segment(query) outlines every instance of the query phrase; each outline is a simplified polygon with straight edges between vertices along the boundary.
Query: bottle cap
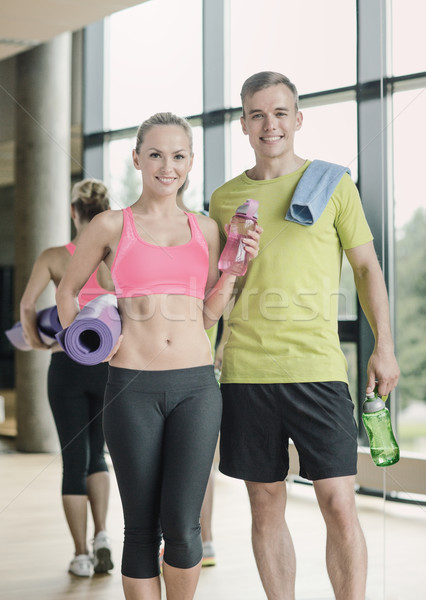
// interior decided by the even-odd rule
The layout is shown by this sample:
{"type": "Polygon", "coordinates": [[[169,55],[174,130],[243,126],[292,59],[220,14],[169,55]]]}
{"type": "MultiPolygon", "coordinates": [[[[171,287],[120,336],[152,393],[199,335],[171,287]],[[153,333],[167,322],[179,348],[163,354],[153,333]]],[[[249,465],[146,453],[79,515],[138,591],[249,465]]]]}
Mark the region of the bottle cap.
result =
{"type": "Polygon", "coordinates": [[[374,393],[372,394],[368,394],[364,402],[363,407],[363,413],[371,413],[376,412],[385,408],[385,401],[374,393]]]}
{"type": "Polygon", "coordinates": [[[249,199],[246,201],[236,209],[236,214],[240,216],[244,216],[250,219],[258,220],[258,214],[257,210],[259,204],[257,200],[249,199]]]}

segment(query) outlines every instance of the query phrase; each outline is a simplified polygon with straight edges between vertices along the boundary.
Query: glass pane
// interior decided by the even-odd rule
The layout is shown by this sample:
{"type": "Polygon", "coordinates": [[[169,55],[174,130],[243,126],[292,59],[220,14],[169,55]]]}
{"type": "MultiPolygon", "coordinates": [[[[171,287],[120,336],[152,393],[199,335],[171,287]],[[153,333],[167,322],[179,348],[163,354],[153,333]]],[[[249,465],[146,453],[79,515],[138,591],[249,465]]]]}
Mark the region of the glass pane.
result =
{"type": "MultiPolygon", "coordinates": [[[[132,160],[132,150],[135,144],[136,133],[130,138],[115,140],[106,145],[105,154],[105,178],[111,194],[111,204],[113,209],[120,209],[131,205],[136,202],[142,192],[141,173],[134,168],[132,160]]],[[[184,201],[189,210],[202,210],[203,206],[203,131],[201,127],[193,127],[194,162],[193,167],[189,175],[190,184],[185,194],[184,201]]]]}
{"type": "Polygon", "coordinates": [[[289,77],[296,85],[300,94],[352,85],[356,83],[356,0],[321,0],[300,0],[296,2],[284,2],[280,0],[265,0],[261,3],[257,0],[230,0],[229,5],[230,16],[229,41],[229,81],[231,106],[240,106],[240,89],[245,79],[256,72],[265,70],[281,72],[289,77]]]}
{"type": "Polygon", "coordinates": [[[204,206],[204,171],[203,167],[204,161],[204,150],[203,152],[204,141],[203,128],[200,126],[192,127],[193,135],[194,160],[192,169],[188,176],[189,180],[189,184],[188,188],[185,192],[183,200],[186,207],[192,211],[202,211],[204,206]]]}
{"type": "Polygon", "coordinates": [[[124,208],[131,205],[136,202],[140,195],[141,191],[141,173],[134,168],[132,158],[132,150],[135,145],[136,133],[130,138],[121,139],[112,141],[105,146],[105,180],[110,190],[111,198],[111,208],[116,209],[124,208]]]}
{"type": "Polygon", "coordinates": [[[424,241],[424,233],[426,229],[426,199],[424,191],[424,140],[426,136],[426,96],[423,89],[394,94],[394,158],[396,255],[396,346],[401,375],[397,390],[398,396],[398,439],[402,449],[426,453],[426,313],[425,308],[426,286],[426,245],[424,241]]]}
{"type": "Polygon", "coordinates": [[[198,0],[151,0],[133,8],[112,15],[109,20],[109,33],[106,52],[108,80],[106,86],[106,94],[109,104],[106,117],[106,127],[110,129],[118,129],[137,125],[152,114],[162,111],[170,111],[180,115],[188,116],[202,113],[202,3],[198,0]]]}
{"type": "Polygon", "coordinates": [[[230,132],[230,178],[234,177],[246,170],[252,167],[255,163],[254,153],[247,136],[243,134],[240,121],[239,119],[231,121],[230,132]]]}
{"type": "Polygon", "coordinates": [[[422,0],[404,0],[404,2],[398,1],[391,2],[392,10],[393,39],[392,42],[393,74],[397,76],[411,73],[424,72],[426,69],[426,53],[424,29],[424,25],[426,21],[426,3],[422,0]]]}
{"type": "Polygon", "coordinates": [[[295,151],[299,156],[311,159],[320,159],[344,165],[349,167],[354,181],[358,180],[358,164],[357,155],[358,151],[357,136],[357,108],[355,100],[345,102],[306,108],[302,109],[304,118],[302,127],[295,137],[295,151]]]}

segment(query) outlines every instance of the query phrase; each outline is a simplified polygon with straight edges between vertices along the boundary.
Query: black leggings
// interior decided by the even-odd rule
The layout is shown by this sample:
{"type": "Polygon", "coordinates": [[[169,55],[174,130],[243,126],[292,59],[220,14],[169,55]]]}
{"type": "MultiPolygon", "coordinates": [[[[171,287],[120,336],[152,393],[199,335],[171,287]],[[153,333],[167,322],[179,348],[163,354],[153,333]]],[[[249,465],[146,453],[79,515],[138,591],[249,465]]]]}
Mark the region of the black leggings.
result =
{"type": "Polygon", "coordinates": [[[221,396],[212,365],[193,368],[163,371],[140,371],[110,367],[105,396],[104,417],[105,436],[114,466],[123,507],[125,530],[122,566],[123,575],[134,578],[150,578],[159,575],[158,555],[162,534],[165,542],[164,561],[175,568],[191,568],[203,558],[199,518],[219,431],[222,409],[221,396]]]}
{"type": "Polygon", "coordinates": [[[102,419],[103,401],[108,371],[107,363],[93,366],[84,366],[75,362],[63,352],[52,353],[48,374],[48,395],[60,442],[62,453],[63,468],[62,495],[87,495],[87,489],[86,482],[87,476],[97,472],[108,471],[104,455],[104,437],[102,427],[102,419]]]}

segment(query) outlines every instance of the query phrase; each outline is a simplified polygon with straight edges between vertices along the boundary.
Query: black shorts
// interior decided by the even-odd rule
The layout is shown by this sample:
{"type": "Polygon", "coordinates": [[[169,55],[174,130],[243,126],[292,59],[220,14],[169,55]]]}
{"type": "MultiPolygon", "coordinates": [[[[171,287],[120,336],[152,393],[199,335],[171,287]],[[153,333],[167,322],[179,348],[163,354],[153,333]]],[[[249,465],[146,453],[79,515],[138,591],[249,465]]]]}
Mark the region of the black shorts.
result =
{"type": "Polygon", "coordinates": [[[285,384],[222,384],[223,410],[220,443],[220,471],[229,476],[255,482],[272,482],[284,480],[288,474],[289,464],[288,441],[292,439],[299,454],[300,476],[312,480],[353,475],[357,473],[357,427],[353,413],[353,403],[346,383],[332,381],[328,382],[285,384]]]}

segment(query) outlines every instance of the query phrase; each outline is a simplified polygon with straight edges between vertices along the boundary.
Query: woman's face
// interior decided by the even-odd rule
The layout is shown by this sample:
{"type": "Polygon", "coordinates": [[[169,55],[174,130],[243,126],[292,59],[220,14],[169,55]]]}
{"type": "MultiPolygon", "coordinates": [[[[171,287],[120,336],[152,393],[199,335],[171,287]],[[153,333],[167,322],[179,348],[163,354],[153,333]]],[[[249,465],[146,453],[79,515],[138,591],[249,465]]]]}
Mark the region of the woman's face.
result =
{"type": "Polygon", "coordinates": [[[135,168],[142,172],[143,188],[145,192],[149,190],[156,194],[163,195],[176,194],[177,190],[184,184],[188,173],[192,169],[193,157],[190,146],[190,141],[185,130],[180,125],[157,125],[149,129],[145,136],[138,153],[133,149],[133,160],[135,168]]]}

